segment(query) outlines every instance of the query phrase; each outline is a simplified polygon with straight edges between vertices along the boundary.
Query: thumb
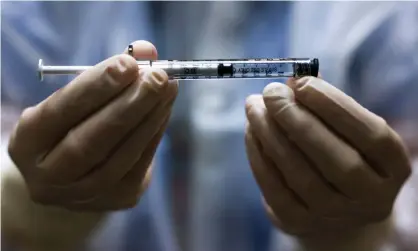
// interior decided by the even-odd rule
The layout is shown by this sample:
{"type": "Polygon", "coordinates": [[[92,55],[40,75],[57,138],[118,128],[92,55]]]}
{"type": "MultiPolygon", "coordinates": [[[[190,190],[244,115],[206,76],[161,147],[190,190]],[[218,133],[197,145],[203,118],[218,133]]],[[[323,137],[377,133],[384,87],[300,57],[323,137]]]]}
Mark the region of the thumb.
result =
{"type": "Polygon", "coordinates": [[[263,91],[263,99],[267,109],[269,113],[275,117],[277,115],[286,108],[295,104],[294,99],[295,101],[293,90],[289,87],[283,83],[273,82],[266,86],[263,91]]]}

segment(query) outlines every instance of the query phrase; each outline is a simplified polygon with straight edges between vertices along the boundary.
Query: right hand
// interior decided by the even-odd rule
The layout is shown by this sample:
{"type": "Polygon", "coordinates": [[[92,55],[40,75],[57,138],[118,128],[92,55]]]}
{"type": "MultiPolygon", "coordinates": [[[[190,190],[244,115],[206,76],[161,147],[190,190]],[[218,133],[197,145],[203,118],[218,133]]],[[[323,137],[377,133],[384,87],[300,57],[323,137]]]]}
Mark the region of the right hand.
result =
{"type": "MultiPolygon", "coordinates": [[[[88,210],[103,211],[124,209],[135,206],[149,183],[153,156],[165,130],[177,92],[178,84],[168,80],[167,74],[161,70],[139,69],[133,57],[126,55],[118,55],[108,59],[81,74],[70,83],[39,104],[25,110],[13,132],[9,145],[9,153],[25,179],[32,200],[41,204],[63,207],[72,210],[88,210]]],[[[135,59],[156,60],[157,52],[153,45],[144,41],[133,42],[135,59]]]]}

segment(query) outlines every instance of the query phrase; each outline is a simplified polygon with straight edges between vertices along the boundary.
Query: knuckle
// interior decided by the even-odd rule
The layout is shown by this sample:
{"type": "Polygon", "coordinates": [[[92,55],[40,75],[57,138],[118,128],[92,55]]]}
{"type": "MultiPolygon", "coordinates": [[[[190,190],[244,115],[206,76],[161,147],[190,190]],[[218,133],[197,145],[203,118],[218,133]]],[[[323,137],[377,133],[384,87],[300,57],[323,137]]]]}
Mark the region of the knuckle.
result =
{"type": "Polygon", "coordinates": [[[406,164],[402,170],[403,172],[401,178],[404,182],[409,179],[409,178],[412,174],[412,166],[409,162],[408,164],[406,164]]]}
{"type": "MultiPolygon", "coordinates": [[[[276,195],[270,193],[270,194],[265,193],[266,201],[271,208],[274,213],[284,211],[281,209],[285,209],[292,201],[292,198],[288,195],[285,193],[280,194],[280,196],[276,196],[276,195]]],[[[274,189],[270,190],[271,191],[274,189]]]]}
{"type": "Polygon", "coordinates": [[[405,151],[405,147],[404,142],[401,136],[391,128],[389,126],[388,129],[388,138],[391,138],[393,142],[401,148],[402,148],[403,151],[405,151]]]}
{"type": "Polygon", "coordinates": [[[344,169],[343,173],[345,174],[341,175],[341,180],[339,181],[346,182],[350,182],[357,179],[359,176],[360,174],[361,176],[365,167],[365,164],[361,157],[358,155],[350,159],[349,162],[347,164],[344,169]]]}
{"type": "Polygon", "coordinates": [[[21,123],[22,121],[26,121],[31,120],[32,116],[33,118],[33,113],[35,108],[33,107],[29,107],[25,109],[24,109],[21,115],[20,119],[21,123]]]}
{"type": "Polygon", "coordinates": [[[101,87],[111,88],[109,90],[119,90],[123,86],[129,85],[134,78],[138,75],[138,67],[135,61],[132,57],[125,55],[119,55],[106,61],[99,68],[101,72],[100,81],[95,83],[101,87]]]}
{"type": "Polygon", "coordinates": [[[130,195],[132,196],[128,196],[124,199],[115,204],[115,208],[116,207],[119,209],[130,209],[135,208],[138,204],[140,200],[140,197],[135,195],[130,195]]]}
{"type": "Polygon", "coordinates": [[[370,141],[372,145],[382,145],[382,146],[386,145],[391,138],[390,135],[389,127],[387,123],[384,119],[379,117],[378,120],[376,127],[370,135],[370,141]]]}
{"type": "MultiPolygon", "coordinates": [[[[296,112],[300,112],[297,104],[288,100],[284,101],[285,100],[281,100],[280,102],[273,101],[269,101],[266,97],[265,99],[267,99],[265,103],[267,107],[272,106],[271,103],[274,104],[274,108],[275,107],[273,111],[269,110],[269,113],[273,112],[272,113],[272,117],[276,118],[280,118],[284,117],[289,120],[289,113],[296,112]],[[272,103],[275,102],[279,104],[272,103]]],[[[298,120],[298,122],[303,123],[303,122],[298,120]]],[[[293,121],[289,121],[293,123],[295,122],[293,121]]],[[[299,125],[294,125],[297,126],[299,125]]]]}
{"type": "Polygon", "coordinates": [[[138,69],[138,66],[135,60],[132,56],[125,54],[120,54],[115,56],[115,60],[118,62],[117,66],[121,72],[127,71],[134,72],[138,69]]]}
{"type": "Polygon", "coordinates": [[[82,158],[84,155],[83,146],[80,145],[76,140],[72,139],[66,142],[65,147],[66,153],[73,158],[82,158]]]}
{"type": "Polygon", "coordinates": [[[344,203],[342,199],[336,195],[331,195],[327,197],[327,200],[322,203],[322,211],[320,211],[321,215],[324,216],[332,216],[339,215],[346,210],[346,203],[344,203]]]}
{"type": "Polygon", "coordinates": [[[69,188],[64,192],[67,192],[63,194],[66,195],[68,199],[69,198],[74,199],[78,201],[90,201],[95,199],[99,196],[100,196],[102,190],[108,188],[103,184],[98,182],[97,183],[95,179],[93,182],[84,182],[74,183],[66,188],[69,188]]]}
{"type": "Polygon", "coordinates": [[[280,228],[283,232],[289,235],[291,235],[295,236],[303,234],[304,231],[303,231],[300,229],[294,226],[290,225],[291,226],[287,225],[281,225],[280,228]]]}
{"type": "MultiPolygon", "coordinates": [[[[315,191],[315,189],[317,185],[316,181],[311,177],[307,175],[302,175],[296,178],[297,179],[293,178],[294,182],[297,182],[297,186],[299,189],[299,191],[304,193],[305,194],[310,191],[315,191]]],[[[296,172],[294,172],[294,174],[299,174],[296,172]]],[[[295,177],[297,176],[293,176],[295,177]]]]}
{"type": "Polygon", "coordinates": [[[33,120],[35,108],[34,107],[30,107],[25,109],[24,110],[19,119],[17,124],[14,129],[14,133],[12,133],[16,136],[19,136],[27,131],[28,127],[31,126],[33,120]]]}
{"type": "Polygon", "coordinates": [[[273,208],[269,202],[264,199],[263,201],[265,208],[267,214],[269,218],[276,227],[280,229],[284,232],[291,235],[296,235],[304,233],[307,229],[308,219],[308,214],[299,213],[286,210],[279,210],[273,208]],[[287,212],[288,213],[284,213],[284,211],[287,212]]]}
{"type": "Polygon", "coordinates": [[[123,105],[122,109],[124,110],[129,109],[132,105],[136,104],[142,100],[144,99],[145,94],[143,91],[141,83],[144,83],[144,81],[134,81],[128,88],[126,94],[127,96],[126,101],[123,105]]]}
{"type": "Polygon", "coordinates": [[[145,74],[143,75],[146,77],[142,77],[140,83],[140,90],[145,92],[146,93],[154,95],[161,95],[165,96],[172,92],[172,90],[167,90],[171,88],[166,88],[168,84],[167,78],[165,78],[160,74],[156,71],[152,71],[145,74]]]}
{"type": "MultiPolygon", "coordinates": [[[[292,126],[294,127],[295,131],[296,132],[301,134],[301,136],[306,136],[310,137],[310,135],[314,134],[318,134],[315,132],[318,127],[315,121],[311,115],[307,114],[303,116],[299,116],[297,123],[293,123],[292,126]]],[[[304,110],[300,110],[301,114],[305,111],[304,110]]]]}
{"type": "Polygon", "coordinates": [[[14,134],[12,134],[9,141],[7,150],[11,159],[17,164],[19,164],[15,162],[20,158],[18,158],[19,154],[17,154],[18,150],[17,141],[16,142],[14,134]]]}
{"type": "Polygon", "coordinates": [[[380,121],[373,132],[370,136],[370,147],[368,147],[365,153],[367,155],[371,155],[378,156],[383,159],[387,158],[388,164],[391,163],[391,170],[384,171],[390,173],[395,176],[402,181],[405,181],[412,173],[412,169],[410,161],[408,155],[408,151],[405,145],[403,140],[399,134],[389,126],[385,120],[379,117],[380,121]],[[390,156],[397,156],[390,159],[388,157],[390,156]]]}
{"type": "Polygon", "coordinates": [[[370,215],[369,216],[370,221],[375,222],[380,222],[388,218],[391,214],[392,210],[392,206],[384,206],[380,207],[376,210],[370,215]]]}
{"type": "MultiPolygon", "coordinates": [[[[169,99],[173,99],[177,96],[178,92],[178,84],[176,83],[170,83],[170,81],[167,87],[165,92],[166,92],[165,94],[169,99]]],[[[167,75],[165,72],[163,73],[166,75],[167,75]]],[[[168,75],[167,77],[168,80],[168,75]]]]}
{"type": "Polygon", "coordinates": [[[285,232],[289,234],[300,234],[304,233],[307,229],[309,223],[308,218],[309,218],[307,213],[303,213],[297,210],[289,210],[291,209],[283,210],[278,209],[273,206],[268,210],[271,219],[273,217],[273,223],[285,232]]]}
{"type": "Polygon", "coordinates": [[[245,127],[245,136],[247,137],[251,137],[252,129],[252,128],[251,124],[249,120],[246,120],[245,127]]]}
{"type": "Polygon", "coordinates": [[[37,185],[34,185],[29,187],[29,194],[32,201],[38,204],[47,205],[55,204],[54,203],[54,199],[48,194],[48,190],[45,187],[37,185]]]}
{"type": "Polygon", "coordinates": [[[308,204],[310,211],[312,214],[317,216],[320,215],[324,215],[335,212],[336,210],[336,204],[334,198],[334,196],[327,196],[329,197],[324,197],[312,202],[309,204],[308,204]]]}
{"type": "Polygon", "coordinates": [[[90,149],[86,145],[82,143],[83,141],[79,139],[78,135],[77,134],[74,130],[71,130],[67,135],[64,145],[65,150],[66,154],[67,155],[71,158],[78,159],[90,159],[85,157],[90,155],[90,149]]]}
{"type": "Polygon", "coordinates": [[[282,220],[279,224],[280,224],[280,228],[286,233],[292,235],[302,235],[307,233],[308,231],[308,226],[307,222],[303,220],[291,221],[286,220],[282,220]]]}
{"type": "Polygon", "coordinates": [[[138,197],[134,197],[132,198],[126,202],[125,207],[129,209],[131,208],[135,208],[138,204],[140,200],[140,198],[138,197]]]}
{"type": "MultiPolygon", "coordinates": [[[[115,188],[120,189],[120,185],[119,188],[117,184],[121,182],[121,173],[119,173],[112,167],[105,166],[103,169],[99,170],[96,174],[92,174],[89,178],[87,178],[81,183],[79,187],[80,193],[84,193],[85,195],[90,196],[99,195],[103,190],[110,191],[115,188]]],[[[126,168],[122,166],[118,166],[117,170],[118,169],[126,170],[126,168]]]]}
{"type": "MultiPolygon", "coordinates": [[[[332,198],[323,196],[320,193],[321,189],[318,189],[318,184],[316,180],[312,178],[305,178],[301,180],[296,184],[295,182],[294,189],[289,182],[289,186],[299,194],[302,195],[302,198],[307,205],[313,212],[321,214],[327,211],[330,206],[329,202],[330,202],[332,198]]],[[[300,176],[301,177],[304,175],[300,176]]]]}
{"type": "Polygon", "coordinates": [[[168,77],[167,72],[162,69],[154,69],[151,73],[156,80],[160,82],[166,82],[168,81],[168,77]]]}
{"type": "Polygon", "coordinates": [[[410,159],[408,155],[408,150],[402,139],[400,135],[390,128],[388,128],[389,132],[388,134],[394,149],[393,152],[396,152],[398,155],[398,164],[396,164],[396,168],[398,169],[399,175],[400,180],[403,181],[407,180],[412,174],[412,165],[410,159]]]}
{"type": "Polygon", "coordinates": [[[21,115],[17,123],[12,130],[9,138],[7,147],[7,151],[10,157],[19,168],[25,163],[32,161],[33,153],[37,151],[39,146],[36,144],[26,144],[29,142],[35,142],[39,139],[38,132],[42,130],[42,126],[37,123],[39,120],[39,112],[36,111],[37,107],[29,107],[24,110],[21,115]],[[35,119],[36,115],[38,118],[35,119]]]}

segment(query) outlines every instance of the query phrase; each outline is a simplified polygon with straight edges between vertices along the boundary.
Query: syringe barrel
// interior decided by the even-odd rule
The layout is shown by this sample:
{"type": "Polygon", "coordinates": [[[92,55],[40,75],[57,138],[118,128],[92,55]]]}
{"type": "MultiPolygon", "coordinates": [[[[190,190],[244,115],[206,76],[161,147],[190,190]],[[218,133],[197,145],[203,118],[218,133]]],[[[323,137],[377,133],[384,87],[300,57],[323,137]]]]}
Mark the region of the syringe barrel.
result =
{"type": "MultiPolygon", "coordinates": [[[[272,78],[289,77],[318,76],[319,66],[319,60],[315,58],[314,59],[304,58],[300,59],[292,58],[272,58],[270,59],[249,59],[205,60],[169,60],[147,61],[137,61],[138,68],[158,68],[166,71],[170,79],[180,79],[184,80],[191,79],[217,79],[240,78],[244,79],[251,78],[272,78]]],[[[40,59],[38,69],[39,76],[42,81],[43,75],[52,74],[78,74],[92,67],[93,66],[44,66],[40,59]]]]}
{"type": "MultiPolygon", "coordinates": [[[[288,59],[262,59],[232,60],[200,60],[192,61],[170,60],[165,60],[150,62],[149,67],[158,68],[165,70],[171,79],[203,79],[236,78],[270,78],[291,77],[318,76],[319,64],[318,59],[288,59]]],[[[139,63],[140,67],[148,63],[143,62],[139,63]]]]}

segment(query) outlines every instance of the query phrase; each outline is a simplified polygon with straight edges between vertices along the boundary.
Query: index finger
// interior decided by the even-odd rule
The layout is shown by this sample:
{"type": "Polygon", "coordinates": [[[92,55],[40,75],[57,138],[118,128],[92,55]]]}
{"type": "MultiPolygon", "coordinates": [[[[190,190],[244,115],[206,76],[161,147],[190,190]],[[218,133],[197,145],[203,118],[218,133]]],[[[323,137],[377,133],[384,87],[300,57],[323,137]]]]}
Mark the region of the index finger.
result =
{"type": "Polygon", "coordinates": [[[402,166],[407,166],[408,161],[399,138],[395,132],[388,126],[384,119],[369,111],[343,92],[320,78],[308,77],[297,80],[292,80],[288,82],[288,86],[293,90],[296,100],[303,105],[318,117],[326,124],[362,153],[367,160],[372,164],[376,164],[383,169],[381,174],[388,175],[394,172],[400,175],[404,171],[402,166]],[[388,165],[393,165],[398,166],[397,171],[389,171],[388,165]]]}
{"type": "MultiPolygon", "coordinates": [[[[106,60],[83,72],[66,86],[58,91],[36,106],[25,110],[17,127],[14,134],[13,142],[26,142],[17,146],[11,143],[11,149],[27,156],[34,156],[49,149],[68,133],[69,130],[98,110],[119,94],[138,77],[138,65],[133,57],[126,55],[117,55],[106,60]]],[[[145,41],[134,42],[136,56],[140,58],[148,58],[153,59],[157,56],[155,47],[151,44],[145,41]]]]}

